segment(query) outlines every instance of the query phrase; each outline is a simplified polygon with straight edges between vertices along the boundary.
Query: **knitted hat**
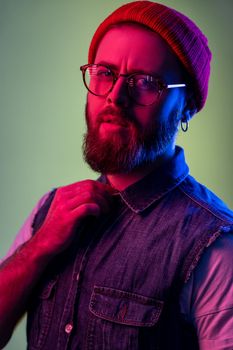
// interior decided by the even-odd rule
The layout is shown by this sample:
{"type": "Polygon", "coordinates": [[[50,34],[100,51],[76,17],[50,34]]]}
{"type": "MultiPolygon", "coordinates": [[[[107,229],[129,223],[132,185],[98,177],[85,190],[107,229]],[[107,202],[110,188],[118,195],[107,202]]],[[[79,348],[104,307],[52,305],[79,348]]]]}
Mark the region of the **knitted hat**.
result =
{"type": "Polygon", "coordinates": [[[195,96],[196,106],[198,111],[202,109],[206,101],[208,90],[208,83],[210,72],[211,53],[209,48],[207,39],[198,27],[188,17],[177,11],[161,4],[150,1],[133,1],[122,6],[117,9],[102,22],[97,29],[92,39],[89,50],[88,59],[88,63],[93,63],[99,43],[111,25],[124,22],[132,22],[144,25],[160,35],[168,44],[179,58],[191,78],[191,82],[195,96]]]}

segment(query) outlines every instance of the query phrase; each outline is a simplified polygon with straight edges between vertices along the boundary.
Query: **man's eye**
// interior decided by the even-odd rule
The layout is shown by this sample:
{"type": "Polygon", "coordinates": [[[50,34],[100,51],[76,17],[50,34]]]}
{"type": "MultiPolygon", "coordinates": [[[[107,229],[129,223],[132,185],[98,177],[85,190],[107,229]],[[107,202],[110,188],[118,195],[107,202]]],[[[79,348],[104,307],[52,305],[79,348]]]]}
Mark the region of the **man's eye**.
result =
{"type": "Polygon", "coordinates": [[[130,78],[129,84],[131,87],[135,87],[140,89],[142,90],[146,90],[155,89],[156,87],[156,80],[151,76],[136,76],[131,79],[130,78]]]}
{"type": "Polygon", "coordinates": [[[109,70],[103,69],[99,69],[97,70],[96,70],[95,74],[99,77],[107,77],[112,76],[112,72],[109,70]]]}
{"type": "Polygon", "coordinates": [[[150,83],[147,79],[143,78],[144,79],[141,79],[137,81],[137,85],[140,87],[147,87],[151,84],[150,83]]]}

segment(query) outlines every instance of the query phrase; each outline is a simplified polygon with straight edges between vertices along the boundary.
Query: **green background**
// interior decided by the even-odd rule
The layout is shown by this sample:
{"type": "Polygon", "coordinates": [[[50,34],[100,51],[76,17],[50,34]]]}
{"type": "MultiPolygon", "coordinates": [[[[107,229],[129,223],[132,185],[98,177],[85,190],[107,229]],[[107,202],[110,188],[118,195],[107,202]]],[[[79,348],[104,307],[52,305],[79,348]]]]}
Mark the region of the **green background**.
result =
{"type": "MultiPolygon", "coordinates": [[[[84,130],[84,108],[86,92],[82,84],[79,66],[87,62],[88,45],[97,26],[105,16],[126,1],[114,0],[0,0],[0,97],[1,121],[0,130],[1,188],[0,207],[1,213],[0,242],[0,257],[5,254],[14,236],[37,201],[44,193],[54,187],[97,176],[83,163],[81,151],[82,137],[84,130]]],[[[209,39],[209,44],[213,53],[212,72],[209,90],[209,98],[205,108],[191,122],[189,131],[179,136],[178,141],[186,150],[186,157],[193,175],[224,199],[227,204],[233,207],[232,170],[232,123],[231,106],[232,99],[233,25],[232,20],[233,0],[168,0],[161,3],[174,7],[192,18],[202,29],[209,39]]],[[[25,349],[25,319],[17,328],[6,349],[17,350],[25,349]]]]}

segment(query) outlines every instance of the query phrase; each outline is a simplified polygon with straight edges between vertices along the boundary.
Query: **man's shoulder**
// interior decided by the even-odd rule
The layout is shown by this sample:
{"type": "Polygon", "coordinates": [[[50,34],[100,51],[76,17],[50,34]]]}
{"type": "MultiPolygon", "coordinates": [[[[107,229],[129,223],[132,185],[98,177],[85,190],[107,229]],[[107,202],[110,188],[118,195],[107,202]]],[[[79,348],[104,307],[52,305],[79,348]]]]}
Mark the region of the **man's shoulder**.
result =
{"type": "Polygon", "coordinates": [[[41,196],[39,200],[36,203],[36,204],[31,211],[24,222],[23,223],[15,237],[6,255],[1,260],[0,258],[0,263],[1,263],[14,253],[19,247],[31,238],[32,234],[32,225],[38,212],[43,206],[46,202],[50,195],[51,191],[51,190],[41,196]]]}
{"type": "Polygon", "coordinates": [[[218,196],[205,186],[197,181],[189,174],[177,187],[175,195],[176,200],[175,203],[177,208],[179,206],[182,217],[182,238],[186,238],[183,242],[188,244],[186,252],[188,252],[186,262],[182,272],[183,279],[186,283],[188,281],[193,271],[198,264],[201,257],[206,248],[212,246],[214,242],[222,236],[225,235],[232,241],[233,235],[233,212],[218,196]]]}
{"type": "Polygon", "coordinates": [[[181,190],[186,197],[193,203],[193,205],[203,209],[206,213],[211,214],[217,218],[223,221],[233,224],[233,211],[228,207],[226,203],[207,187],[196,180],[195,178],[190,175],[188,175],[185,179],[179,186],[179,190],[181,190]]]}
{"type": "Polygon", "coordinates": [[[44,196],[44,199],[33,218],[31,225],[32,230],[32,234],[33,234],[39,229],[43,222],[46,216],[51,204],[56,192],[57,188],[55,188],[50,191],[44,196]]]}

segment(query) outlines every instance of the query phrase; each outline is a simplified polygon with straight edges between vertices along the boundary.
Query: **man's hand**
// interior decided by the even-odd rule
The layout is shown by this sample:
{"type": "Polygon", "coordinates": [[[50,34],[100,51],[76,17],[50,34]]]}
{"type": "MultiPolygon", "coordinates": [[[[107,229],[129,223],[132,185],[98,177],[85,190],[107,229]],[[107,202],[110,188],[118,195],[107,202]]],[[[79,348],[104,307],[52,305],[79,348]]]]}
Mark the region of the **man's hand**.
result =
{"type": "Polygon", "coordinates": [[[68,247],[75,235],[75,228],[81,224],[83,219],[91,215],[96,217],[103,213],[108,211],[111,198],[111,194],[115,193],[111,187],[92,180],[87,180],[59,188],[56,192],[44,222],[33,237],[23,245],[9,258],[0,266],[0,349],[8,342],[15,325],[27,308],[28,299],[33,289],[49,263],[53,257],[68,247]]]}
{"type": "Polygon", "coordinates": [[[78,227],[87,216],[94,216],[96,217],[103,213],[107,212],[111,203],[111,195],[114,191],[110,186],[91,180],[84,180],[86,181],[77,182],[73,184],[59,188],[57,190],[50,207],[44,222],[36,234],[41,243],[41,247],[53,255],[56,255],[68,247],[74,237],[75,232],[74,228],[78,227]]]}

